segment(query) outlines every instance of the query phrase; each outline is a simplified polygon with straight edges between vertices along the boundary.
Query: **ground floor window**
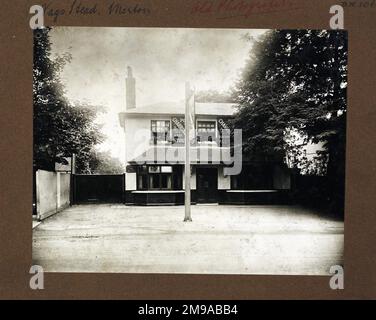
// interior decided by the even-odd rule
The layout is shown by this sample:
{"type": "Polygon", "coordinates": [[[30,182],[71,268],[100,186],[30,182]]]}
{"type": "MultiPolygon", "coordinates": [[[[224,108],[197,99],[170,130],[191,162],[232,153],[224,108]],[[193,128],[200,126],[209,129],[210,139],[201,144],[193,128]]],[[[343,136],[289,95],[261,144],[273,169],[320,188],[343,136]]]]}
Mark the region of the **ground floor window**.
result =
{"type": "Polygon", "coordinates": [[[182,170],[181,166],[174,166],[152,165],[146,165],[142,166],[139,166],[137,172],[137,190],[178,190],[182,189],[182,170]]]}
{"type": "Polygon", "coordinates": [[[273,171],[271,166],[263,164],[257,164],[253,165],[244,165],[240,174],[235,176],[231,176],[231,189],[238,190],[256,190],[273,189],[273,171]]]}

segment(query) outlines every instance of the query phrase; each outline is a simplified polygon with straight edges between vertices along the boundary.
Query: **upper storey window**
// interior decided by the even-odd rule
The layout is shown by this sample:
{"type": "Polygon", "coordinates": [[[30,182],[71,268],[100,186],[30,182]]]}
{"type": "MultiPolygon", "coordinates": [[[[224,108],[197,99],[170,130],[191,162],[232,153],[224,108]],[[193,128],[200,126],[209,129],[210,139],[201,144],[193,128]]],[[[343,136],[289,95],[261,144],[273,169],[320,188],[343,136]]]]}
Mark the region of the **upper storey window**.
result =
{"type": "Polygon", "coordinates": [[[215,142],[216,140],[216,121],[198,121],[197,124],[197,141],[200,142],[215,142]]]}
{"type": "Polygon", "coordinates": [[[153,144],[162,144],[167,143],[170,139],[170,121],[166,120],[152,120],[151,123],[151,130],[152,140],[153,144]]]}

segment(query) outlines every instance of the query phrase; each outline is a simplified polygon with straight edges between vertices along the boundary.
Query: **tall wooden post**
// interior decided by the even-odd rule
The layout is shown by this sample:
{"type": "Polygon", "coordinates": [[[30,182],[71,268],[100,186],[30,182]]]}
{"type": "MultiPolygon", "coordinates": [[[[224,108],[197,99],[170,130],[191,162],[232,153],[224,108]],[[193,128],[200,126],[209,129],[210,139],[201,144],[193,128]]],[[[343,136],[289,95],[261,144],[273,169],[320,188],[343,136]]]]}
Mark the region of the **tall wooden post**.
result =
{"type": "Polygon", "coordinates": [[[192,93],[188,81],[185,85],[185,144],[185,213],[184,222],[192,221],[191,214],[191,187],[190,183],[191,177],[190,154],[190,138],[191,120],[191,116],[190,112],[192,112],[190,105],[190,99],[192,93]]]}

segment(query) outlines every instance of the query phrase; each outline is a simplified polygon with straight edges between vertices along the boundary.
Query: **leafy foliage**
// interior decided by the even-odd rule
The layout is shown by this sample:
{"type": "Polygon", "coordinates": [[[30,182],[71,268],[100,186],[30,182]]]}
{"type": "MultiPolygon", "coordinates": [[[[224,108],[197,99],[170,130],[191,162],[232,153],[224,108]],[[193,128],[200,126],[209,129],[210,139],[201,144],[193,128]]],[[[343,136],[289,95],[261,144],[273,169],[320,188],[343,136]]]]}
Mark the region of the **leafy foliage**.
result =
{"type": "Polygon", "coordinates": [[[250,159],[281,160],[288,154],[293,167],[302,169],[311,167],[309,172],[315,173],[310,162],[304,154],[304,147],[309,143],[320,143],[322,147],[315,157],[317,173],[325,172],[328,177],[328,189],[334,190],[332,196],[343,195],[345,158],[346,114],[347,63],[347,33],[343,31],[313,30],[274,30],[264,34],[260,39],[255,42],[248,61],[234,92],[239,109],[234,122],[235,127],[243,128],[243,149],[250,159]]]}
{"type": "Polygon", "coordinates": [[[101,142],[103,138],[99,132],[99,128],[94,122],[98,108],[93,106],[83,104],[79,105],[74,105],[66,98],[64,88],[60,76],[61,71],[65,65],[71,61],[71,57],[68,53],[60,56],[55,59],[51,59],[51,45],[49,37],[49,28],[39,29],[34,32],[34,56],[33,79],[34,131],[34,167],[49,170],[53,169],[55,162],[62,163],[67,162],[63,157],[70,156],[74,153],[77,155],[78,163],[78,170],[83,171],[88,166],[87,162],[91,153],[93,146],[101,142]]]}
{"type": "Polygon", "coordinates": [[[124,167],[120,160],[109,155],[109,153],[96,151],[92,150],[90,156],[88,163],[88,170],[83,173],[98,174],[124,174],[124,167]]]}
{"type": "Polygon", "coordinates": [[[219,92],[215,90],[210,90],[206,91],[200,91],[195,94],[195,101],[201,103],[209,103],[207,102],[216,103],[229,103],[234,102],[234,98],[231,95],[231,93],[225,92],[219,92]]]}

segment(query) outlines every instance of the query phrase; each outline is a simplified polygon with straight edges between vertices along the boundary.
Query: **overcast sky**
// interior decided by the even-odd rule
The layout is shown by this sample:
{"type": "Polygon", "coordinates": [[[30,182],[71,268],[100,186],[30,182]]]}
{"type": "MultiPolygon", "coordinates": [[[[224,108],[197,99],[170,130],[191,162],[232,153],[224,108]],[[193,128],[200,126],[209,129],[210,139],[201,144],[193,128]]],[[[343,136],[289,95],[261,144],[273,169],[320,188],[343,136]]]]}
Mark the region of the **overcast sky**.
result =
{"type": "Polygon", "coordinates": [[[51,31],[52,55],[69,52],[72,56],[72,62],[66,65],[62,73],[68,96],[72,101],[83,101],[97,105],[103,105],[106,109],[106,113],[101,115],[98,120],[103,126],[103,131],[107,138],[99,149],[103,151],[109,151],[115,157],[124,160],[124,139],[122,130],[118,123],[118,113],[125,110],[125,79],[127,66],[132,66],[136,84],[137,107],[159,102],[172,101],[181,101],[184,97],[184,85],[187,80],[199,91],[212,89],[222,91],[228,90],[234,84],[249,54],[252,44],[245,35],[257,37],[266,30],[228,29],[189,29],[155,28],[118,28],[56,27],[51,31]]]}

